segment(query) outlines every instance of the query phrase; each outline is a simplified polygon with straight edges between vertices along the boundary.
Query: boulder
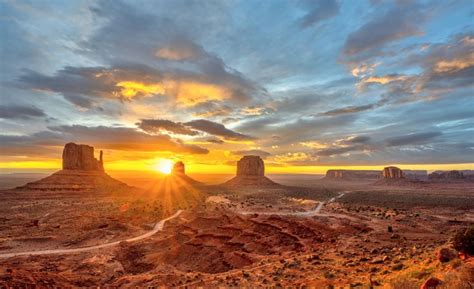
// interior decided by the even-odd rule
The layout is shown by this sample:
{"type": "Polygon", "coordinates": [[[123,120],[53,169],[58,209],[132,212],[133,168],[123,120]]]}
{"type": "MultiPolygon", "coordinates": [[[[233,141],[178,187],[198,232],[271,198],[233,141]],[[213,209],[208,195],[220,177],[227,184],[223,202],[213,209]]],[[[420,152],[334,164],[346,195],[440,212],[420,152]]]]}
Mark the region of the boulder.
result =
{"type": "Polygon", "coordinates": [[[397,167],[391,166],[384,168],[382,174],[383,178],[388,179],[402,179],[404,178],[403,173],[403,171],[397,167]]]}
{"type": "Polygon", "coordinates": [[[438,251],[437,255],[437,259],[441,262],[448,262],[458,257],[458,255],[456,251],[452,249],[448,248],[442,248],[438,251]]]}
{"type": "Polygon", "coordinates": [[[99,171],[103,171],[103,154],[101,150],[100,157],[98,161],[94,156],[94,148],[87,145],[71,143],[67,143],[63,149],[62,160],[64,170],[76,170],[99,171]]]}
{"type": "Polygon", "coordinates": [[[264,176],[264,163],[262,159],[258,156],[244,156],[244,157],[240,159],[237,163],[237,176],[264,176]]]}
{"type": "Polygon", "coordinates": [[[420,289],[436,289],[438,286],[442,284],[442,281],[439,279],[435,277],[430,277],[421,285],[420,289]]]}

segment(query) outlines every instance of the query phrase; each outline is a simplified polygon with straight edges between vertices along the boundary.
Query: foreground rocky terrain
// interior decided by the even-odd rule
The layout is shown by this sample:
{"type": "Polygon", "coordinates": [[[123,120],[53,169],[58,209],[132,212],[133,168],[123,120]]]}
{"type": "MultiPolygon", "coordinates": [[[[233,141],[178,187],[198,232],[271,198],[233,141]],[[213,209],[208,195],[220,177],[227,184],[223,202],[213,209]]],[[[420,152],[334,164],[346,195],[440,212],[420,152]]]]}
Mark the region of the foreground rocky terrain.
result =
{"type": "MultiPolygon", "coordinates": [[[[467,182],[451,183],[421,183],[404,180],[401,172],[392,168],[387,171],[387,180],[372,182],[354,180],[344,181],[323,179],[303,187],[301,177],[285,185],[276,183],[265,176],[262,161],[257,158],[246,158],[237,169],[237,177],[221,185],[207,186],[187,176],[183,163],[178,163],[170,176],[150,181],[147,189],[139,189],[125,185],[103,174],[100,165],[93,168],[99,179],[115,185],[110,187],[94,186],[73,190],[68,186],[58,189],[56,185],[62,181],[69,183],[79,179],[55,174],[52,188],[43,180],[32,184],[42,184],[41,190],[31,185],[0,193],[0,286],[17,288],[86,287],[104,286],[136,288],[162,286],[182,288],[203,287],[253,287],[372,288],[471,288],[474,281],[474,259],[453,249],[452,236],[474,225],[474,186],[467,182]]],[[[77,174],[85,170],[67,169],[77,174]]]]}

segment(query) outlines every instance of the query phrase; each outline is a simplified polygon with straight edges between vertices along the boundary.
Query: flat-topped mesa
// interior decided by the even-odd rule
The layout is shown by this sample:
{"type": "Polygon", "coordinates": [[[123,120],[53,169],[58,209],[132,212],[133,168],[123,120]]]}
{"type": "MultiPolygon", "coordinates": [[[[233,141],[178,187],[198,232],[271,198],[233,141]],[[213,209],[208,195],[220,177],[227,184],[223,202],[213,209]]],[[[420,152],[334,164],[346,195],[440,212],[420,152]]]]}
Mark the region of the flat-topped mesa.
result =
{"type": "Polygon", "coordinates": [[[241,158],[237,163],[237,172],[235,177],[223,184],[225,185],[233,187],[262,186],[281,186],[274,182],[265,176],[264,161],[258,156],[248,155],[241,158]]]}
{"type": "Polygon", "coordinates": [[[387,167],[385,167],[382,172],[382,175],[384,179],[402,179],[404,178],[403,173],[403,171],[397,167],[391,166],[387,167]]]}
{"type": "Polygon", "coordinates": [[[175,163],[172,170],[172,174],[176,174],[183,175],[185,174],[185,164],[182,162],[180,161],[175,163]]]}
{"type": "Polygon", "coordinates": [[[245,156],[238,161],[237,164],[237,176],[264,176],[264,163],[262,159],[258,156],[254,156],[250,155],[249,156],[245,156]]]}
{"type": "Polygon", "coordinates": [[[439,172],[434,172],[430,174],[428,178],[431,180],[462,180],[466,178],[462,172],[455,170],[450,171],[444,172],[445,171],[439,172]]]}
{"type": "Polygon", "coordinates": [[[361,180],[359,181],[370,180],[375,180],[379,178],[380,176],[380,172],[378,171],[366,170],[328,170],[326,173],[325,179],[332,180],[332,179],[343,180],[352,180],[356,181],[361,180]]]}
{"type": "Polygon", "coordinates": [[[104,152],[100,151],[100,156],[98,161],[94,156],[94,148],[87,145],[71,143],[67,143],[64,148],[62,156],[62,162],[64,170],[75,170],[98,171],[104,171],[103,162],[103,153],[104,152]]]}

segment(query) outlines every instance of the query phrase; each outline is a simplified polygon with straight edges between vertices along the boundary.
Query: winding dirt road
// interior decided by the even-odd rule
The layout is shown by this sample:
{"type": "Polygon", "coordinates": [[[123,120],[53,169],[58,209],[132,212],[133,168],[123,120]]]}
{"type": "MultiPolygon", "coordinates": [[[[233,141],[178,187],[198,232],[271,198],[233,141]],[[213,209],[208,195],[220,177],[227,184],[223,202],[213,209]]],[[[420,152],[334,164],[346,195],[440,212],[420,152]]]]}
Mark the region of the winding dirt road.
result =
{"type": "Polygon", "coordinates": [[[335,201],[336,199],[340,198],[345,195],[349,191],[343,191],[345,192],[341,192],[338,196],[332,198],[326,202],[320,202],[316,208],[312,210],[309,211],[297,212],[253,212],[249,211],[239,212],[240,214],[247,215],[255,214],[264,215],[272,215],[291,216],[310,217],[318,215],[320,215],[320,211],[321,211],[324,205],[335,201]]]}
{"type": "Polygon", "coordinates": [[[160,231],[162,231],[166,222],[179,216],[182,212],[182,210],[178,210],[175,214],[156,223],[153,229],[150,231],[141,235],[131,238],[103,244],[85,247],[66,249],[60,249],[40,250],[34,251],[18,252],[6,253],[0,254],[0,258],[8,258],[18,256],[25,256],[38,255],[61,254],[69,254],[89,251],[115,246],[122,242],[134,242],[148,238],[160,231]]]}

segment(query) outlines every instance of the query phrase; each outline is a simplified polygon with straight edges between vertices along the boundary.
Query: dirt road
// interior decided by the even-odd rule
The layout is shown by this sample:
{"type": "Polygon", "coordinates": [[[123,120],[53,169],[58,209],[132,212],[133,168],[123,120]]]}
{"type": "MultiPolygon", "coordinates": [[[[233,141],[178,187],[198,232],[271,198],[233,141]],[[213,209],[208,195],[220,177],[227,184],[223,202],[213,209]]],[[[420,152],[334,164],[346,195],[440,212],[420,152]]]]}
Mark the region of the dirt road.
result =
{"type": "Polygon", "coordinates": [[[166,222],[179,216],[182,212],[182,210],[178,210],[175,214],[156,223],[153,229],[150,231],[141,235],[131,238],[103,244],[85,247],[65,249],[60,249],[42,250],[34,251],[18,252],[6,253],[0,254],[0,258],[8,258],[18,256],[43,255],[56,254],[69,254],[90,251],[110,247],[115,246],[122,242],[134,242],[148,238],[160,231],[162,231],[166,222]]]}

